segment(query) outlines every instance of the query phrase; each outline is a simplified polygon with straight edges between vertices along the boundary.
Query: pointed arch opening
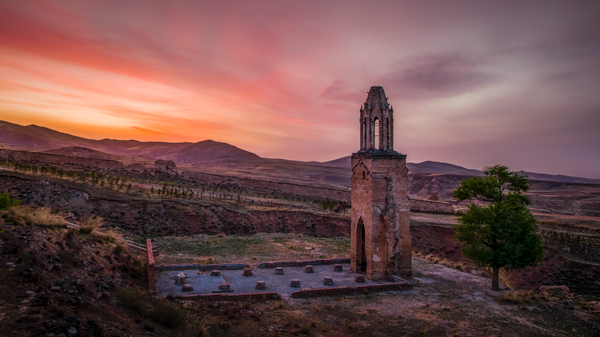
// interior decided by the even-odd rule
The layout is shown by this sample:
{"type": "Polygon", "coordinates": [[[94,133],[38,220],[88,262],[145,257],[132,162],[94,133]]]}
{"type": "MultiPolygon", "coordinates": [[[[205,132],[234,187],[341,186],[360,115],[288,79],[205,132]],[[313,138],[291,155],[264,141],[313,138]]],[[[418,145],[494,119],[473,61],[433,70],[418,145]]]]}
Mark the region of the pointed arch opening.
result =
{"type": "Polygon", "coordinates": [[[356,229],[356,235],[355,237],[357,242],[355,246],[356,248],[356,261],[357,261],[356,265],[358,270],[362,272],[366,272],[367,268],[367,261],[365,245],[365,236],[366,236],[364,223],[361,216],[358,221],[356,229]]]}
{"type": "Polygon", "coordinates": [[[380,129],[380,121],[378,117],[377,116],[374,120],[374,124],[373,141],[373,147],[376,149],[381,149],[380,138],[381,138],[380,129]]]}

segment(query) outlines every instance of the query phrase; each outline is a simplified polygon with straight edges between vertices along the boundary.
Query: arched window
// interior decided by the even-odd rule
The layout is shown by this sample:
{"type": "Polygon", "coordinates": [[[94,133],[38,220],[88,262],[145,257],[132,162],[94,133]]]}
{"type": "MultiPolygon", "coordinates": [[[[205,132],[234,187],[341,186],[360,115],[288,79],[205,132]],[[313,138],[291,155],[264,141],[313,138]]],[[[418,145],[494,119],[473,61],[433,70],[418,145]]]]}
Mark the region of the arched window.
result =
{"type": "Polygon", "coordinates": [[[380,149],[380,122],[378,118],[376,117],[374,120],[374,134],[373,132],[374,138],[374,148],[379,149],[380,149]]]}

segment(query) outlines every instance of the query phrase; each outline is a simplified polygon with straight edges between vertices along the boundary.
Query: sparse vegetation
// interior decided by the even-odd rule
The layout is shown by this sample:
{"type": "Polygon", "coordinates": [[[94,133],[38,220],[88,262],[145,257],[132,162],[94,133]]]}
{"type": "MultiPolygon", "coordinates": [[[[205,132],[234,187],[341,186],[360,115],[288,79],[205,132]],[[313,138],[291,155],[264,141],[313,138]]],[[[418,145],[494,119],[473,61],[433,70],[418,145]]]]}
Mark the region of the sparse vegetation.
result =
{"type": "Polygon", "coordinates": [[[160,324],[170,327],[176,327],[181,325],[184,321],[184,313],[182,309],[177,305],[166,300],[160,299],[154,306],[151,312],[151,316],[153,320],[160,324]]]}
{"type": "Polygon", "coordinates": [[[33,208],[30,206],[11,206],[6,213],[6,219],[16,225],[27,227],[28,226],[35,226],[53,228],[67,228],[67,223],[63,218],[53,215],[51,210],[49,207],[33,208]]]}
{"type": "Polygon", "coordinates": [[[91,235],[96,238],[97,241],[104,244],[111,243],[115,244],[120,241],[116,233],[112,230],[108,230],[103,232],[96,230],[91,232],[91,235]]]}
{"type": "Polygon", "coordinates": [[[4,191],[3,193],[0,193],[0,210],[6,210],[10,207],[15,206],[19,206],[21,202],[21,201],[15,198],[11,198],[10,193],[9,195],[8,191],[4,191]]]}
{"type": "MultiPolygon", "coordinates": [[[[322,238],[292,234],[261,233],[247,236],[228,236],[222,235],[187,237],[155,237],[154,245],[162,252],[159,256],[155,257],[157,263],[161,264],[178,263],[195,263],[204,264],[242,262],[253,263],[260,261],[270,261],[276,256],[282,260],[347,257],[350,251],[350,243],[349,238],[322,238]]],[[[136,242],[145,243],[144,238],[136,238],[136,242]]]]}
{"type": "Polygon", "coordinates": [[[145,302],[142,294],[138,291],[133,289],[122,288],[117,291],[117,298],[121,301],[127,306],[135,310],[139,313],[143,315],[147,315],[146,303],[145,302]]]}
{"type": "Polygon", "coordinates": [[[103,225],[103,219],[100,217],[94,215],[83,221],[81,223],[79,227],[79,233],[82,234],[89,234],[93,232],[95,230],[102,227],[103,225]]]}

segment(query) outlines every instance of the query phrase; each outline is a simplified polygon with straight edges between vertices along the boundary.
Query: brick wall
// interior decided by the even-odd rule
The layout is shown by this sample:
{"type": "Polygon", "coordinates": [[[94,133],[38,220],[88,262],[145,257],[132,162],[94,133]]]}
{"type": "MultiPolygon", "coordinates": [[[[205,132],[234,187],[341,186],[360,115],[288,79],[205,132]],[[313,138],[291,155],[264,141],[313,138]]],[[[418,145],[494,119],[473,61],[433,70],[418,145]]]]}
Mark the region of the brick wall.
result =
{"type": "Polygon", "coordinates": [[[151,239],[147,239],[147,244],[146,242],[147,250],[147,267],[148,283],[149,289],[150,291],[154,291],[156,290],[155,285],[155,269],[153,253],[151,239]]]}
{"type": "Polygon", "coordinates": [[[300,267],[308,265],[320,265],[343,264],[350,264],[350,258],[339,258],[337,259],[330,259],[308,260],[286,261],[264,262],[259,264],[257,268],[266,268],[287,267],[300,267]]]}
{"type": "Polygon", "coordinates": [[[411,289],[413,287],[407,282],[396,282],[398,283],[378,284],[368,285],[353,287],[344,286],[340,287],[309,289],[303,289],[292,293],[291,298],[304,298],[326,296],[346,295],[356,293],[364,293],[388,291],[402,291],[411,289]]]}
{"type": "Polygon", "coordinates": [[[186,295],[182,295],[174,296],[177,298],[193,300],[202,301],[247,301],[270,300],[276,300],[281,299],[280,293],[272,292],[266,292],[262,293],[255,293],[233,294],[208,294],[186,295]]]}

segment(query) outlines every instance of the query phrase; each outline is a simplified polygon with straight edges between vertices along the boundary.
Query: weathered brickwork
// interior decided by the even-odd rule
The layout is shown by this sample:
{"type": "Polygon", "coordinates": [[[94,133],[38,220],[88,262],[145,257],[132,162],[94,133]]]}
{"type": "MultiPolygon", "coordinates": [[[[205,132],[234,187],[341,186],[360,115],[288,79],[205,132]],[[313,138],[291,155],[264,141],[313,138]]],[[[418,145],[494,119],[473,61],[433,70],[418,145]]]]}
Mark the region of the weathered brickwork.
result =
{"type": "Polygon", "coordinates": [[[411,257],[410,216],[410,203],[408,197],[408,171],[406,167],[406,156],[393,150],[393,108],[389,105],[382,87],[371,87],[367,100],[361,108],[360,124],[361,130],[361,150],[352,155],[351,200],[352,205],[351,216],[351,268],[356,272],[365,272],[367,278],[372,280],[389,278],[391,273],[407,277],[412,275],[411,257]]]}
{"type": "Polygon", "coordinates": [[[155,268],[153,252],[152,246],[151,239],[147,239],[146,247],[147,253],[147,269],[148,283],[149,289],[150,291],[154,291],[156,290],[155,285],[155,268]]]}

